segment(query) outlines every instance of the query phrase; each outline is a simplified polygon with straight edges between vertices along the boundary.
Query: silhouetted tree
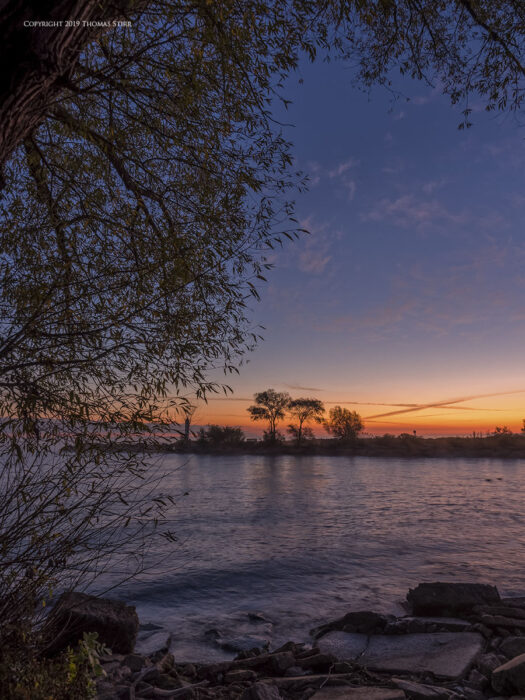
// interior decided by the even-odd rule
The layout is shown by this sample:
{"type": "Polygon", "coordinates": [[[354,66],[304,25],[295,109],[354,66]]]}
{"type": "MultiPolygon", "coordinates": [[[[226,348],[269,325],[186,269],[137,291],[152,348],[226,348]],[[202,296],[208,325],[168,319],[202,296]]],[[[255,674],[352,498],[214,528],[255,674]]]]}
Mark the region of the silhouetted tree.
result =
{"type": "Polygon", "coordinates": [[[492,435],[496,436],[497,435],[512,435],[512,431],[506,426],[496,426],[492,434],[492,435]]]}
{"type": "Polygon", "coordinates": [[[256,421],[264,420],[268,422],[269,427],[267,433],[268,440],[275,443],[276,437],[276,426],[278,421],[284,418],[291,399],[290,395],[286,392],[276,392],[273,388],[268,390],[254,394],[255,405],[250,406],[247,410],[250,414],[251,420],[256,421]]]}
{"type": "Polygon", "coordinates": [[[362,430],[364,426],[360,415],[355,411],[351,411],[340,406],[335,406],[330,409],[328,419],[324,422],[324,426],[328,433],[343,441],[354,440],[362,430]]]}
{"type": "MultiPolygon", "coordinates": [[[[366,87],[374,83],[389,84],[391,69],[397,67],[415,77],[438,81],[455,102],[477,93],[486,101],[487,108],[518,109],[523,97],[523,3],[512,0],[401,0],[390,2],[356,2],[352,0],[315,0],[301,3],[290,0],[223,0],[205,3],[194,0],[72,0],[6,0],[0,4],[0,65],[6,66],[0,81],[0,168],[16,148],[68,97],[98,90],[127,91],[126,70],[148,63],[148,47],[159,49],[159,60],[151,77],[159,80],[168,66],[160,56],[162,46],[171,43],[179,51],[184,40],[193,51],[192,43],[198,34],[200,40],[192,59],[175,74],[173,97],[179,101],[181,83],[189,81],[196,93],[203,85],[191,77],[194,67],[213,49],[218,49],[220,59],[236,61],[250,79],[258,76],[247,61],[242,42],[251,50],[271,53],[280,41],[277,70],[295,66],[297,50],[306,50],[313,58],[317,50],[331,45],[344,56],[350,56],[358,67],[358,78],[366,87]],[[73,26],[26,27],[23,22],[39,20],[74,20],[73,26]],[[83,23],[131,19],[131,30],[113,29],[83,23]],[[177,31],[184,22],[186,33],[177,31]],[[105,49],[98,52],[99,42],[105,49]]],[[[144,87],[136,100],[147,101],[151,95],[144,87]]]]}
{"type": "Polygon", "coordinates": [[[288,406],[288,412],[298,423],[289,425],[288,430],[296,439],[300,445],[304,437],[308,437],[313,435],[313,430],[303,427],[309,420],[320,424],[323,422],[324,406],[321,400],[313,398],[300,398],[291,400],[288,406]],[[309,434],[305,433],[308,429],[309,434]]]}

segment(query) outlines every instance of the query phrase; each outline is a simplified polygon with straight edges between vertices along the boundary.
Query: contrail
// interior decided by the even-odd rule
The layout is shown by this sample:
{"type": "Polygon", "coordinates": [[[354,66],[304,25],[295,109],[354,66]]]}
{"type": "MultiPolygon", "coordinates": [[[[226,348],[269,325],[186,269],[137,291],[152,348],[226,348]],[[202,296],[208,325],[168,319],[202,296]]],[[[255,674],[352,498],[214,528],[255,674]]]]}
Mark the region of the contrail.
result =
{"type": "Polygon", "coordinates": [[[414,407],[406,408],[402,410],[391,411],[379,414],[376,414],[363,418],[363,420],[368,420],[418,411],[430,408],[440,407],[453,408],[450,404],[461,403],[468,400],[498,396],[521,393],[525,393],[525,389],[509,391],[489,393],[474,395],[469,395],[454,399],[440,401],[424,404],[420,404],[414,407]]]}

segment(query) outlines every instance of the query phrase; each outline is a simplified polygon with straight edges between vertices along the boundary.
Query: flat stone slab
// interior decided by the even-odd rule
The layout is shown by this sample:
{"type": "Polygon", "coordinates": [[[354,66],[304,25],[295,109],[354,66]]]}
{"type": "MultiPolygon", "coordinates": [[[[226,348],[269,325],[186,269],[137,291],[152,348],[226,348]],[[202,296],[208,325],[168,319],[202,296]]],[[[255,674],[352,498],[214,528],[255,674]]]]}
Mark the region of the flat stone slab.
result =
{"type": "Polygon", "coordinates": [[[367,648],[369,641],[368,635],[359,633],[348,633],[339,631],[335,631],[327,634],[320,638],[316,643],[322,653],[329,653],[334,655],[338,660],[345,661],[355,661],[367,648]]]}
{"type": "Polygon", "coordinates": [[[323,653],[330,653],[344,661],[356,661],[361,665],[380,671],[404,673],[419,673],[430,672],[437,676],[453,679],[463,676],[483,646],[483,637],[477,633],[431,633],[392,635],[373,635],[368,638],[364,635],[350,634],[342,632],[332,632],[320,639],[318,645],[323,653]]]}
{"type": "Polygon", "coordinates": [[[400,690],[376,687],[345,688],[337,687],[332,687],[328,688],[324,688],[316,692],[311,698],[311,700],[405,700],[406,696],[404,692],[400,690]]]}

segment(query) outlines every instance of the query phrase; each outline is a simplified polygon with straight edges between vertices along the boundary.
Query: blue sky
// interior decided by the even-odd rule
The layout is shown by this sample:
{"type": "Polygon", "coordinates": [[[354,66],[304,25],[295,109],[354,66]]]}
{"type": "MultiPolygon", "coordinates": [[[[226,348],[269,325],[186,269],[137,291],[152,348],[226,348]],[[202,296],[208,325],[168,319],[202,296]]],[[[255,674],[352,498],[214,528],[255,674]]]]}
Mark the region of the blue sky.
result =
{"type": "Polygon", "coordinates": [[[486,429],[497,420],[518,430],[525,415],[525,394],[507,393],[525,389],[522,366],[525,335],[524,130],[516,116],[483,112],[483,104],[471,103],[473,128],[458,131],[462,111],[440,94],[439,88],[408,81],[399,85],[410,101],[378,88],[369,96],[352,87],[349,66],[339,62],[306,64],[289,80],[285,95],[293,100],[286,113],[278,111],[275,116],[295,126],[285,128],[285,134],[293,143],[295,164],[310,175],[310,190],[296,198],[299,220],[311,233],[272,256],[275,267],[260,290],[263,301],[254,308],[254,322],[265,326],[265,339],[231,383],[235,401],[215,402],[199,409],[196,421],[246,424],[246,401],[256,391],[271,387],[297,395],[314,395],[327,402],[344,403],[367,417],[382,411],[366,403],[431,403],[484,394],[501,394],[443,407],[422,410],[367,423],[367,429],[380,433],[416,429],[422,433],[464,434],[474,429],[486,429]]]}

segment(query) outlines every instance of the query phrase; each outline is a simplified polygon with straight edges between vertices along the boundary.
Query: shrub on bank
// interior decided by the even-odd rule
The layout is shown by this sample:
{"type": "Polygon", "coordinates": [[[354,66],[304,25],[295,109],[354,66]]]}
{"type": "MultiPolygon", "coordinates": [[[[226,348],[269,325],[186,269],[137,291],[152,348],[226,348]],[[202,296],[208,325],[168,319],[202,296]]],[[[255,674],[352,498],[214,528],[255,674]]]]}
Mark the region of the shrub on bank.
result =
{"type": "Polygon", "coordinates": [[[80,641],[75,649],[68,648],[51,659],[35,651],[42,646],[41,639],[37,639],[33,632],[21,628],[12,631],[0,649],[0,697],[18,700],[87,700],[96,696],[95,678],[103,674],[99,659],[100,655],[109,652],[97,639],[97,635],[84,633],[84,638],[80,641]]]}

